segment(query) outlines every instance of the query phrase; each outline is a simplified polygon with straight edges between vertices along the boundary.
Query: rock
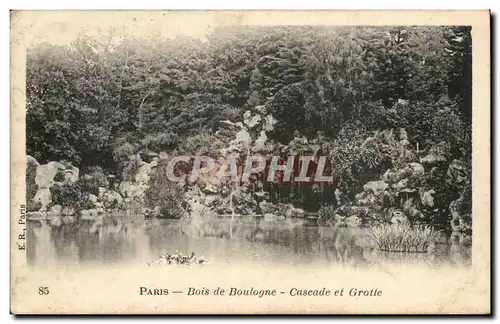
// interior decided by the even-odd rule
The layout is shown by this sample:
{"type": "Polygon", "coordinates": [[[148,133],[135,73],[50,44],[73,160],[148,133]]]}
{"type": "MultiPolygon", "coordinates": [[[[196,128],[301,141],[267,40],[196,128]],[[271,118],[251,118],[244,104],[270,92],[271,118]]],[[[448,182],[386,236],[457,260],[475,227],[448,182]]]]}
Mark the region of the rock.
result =
{"type": "Polygon", "coordinates": [[[230,188],[226,185],[222,185],[220,191],[221,198],[222,197],[227,197],[229,196],[231,192],[230,188]]]}
{"type": "Polygon", "coordinates": [[[305,213],[303,209],[293,207],[289,209],[288,209],[285,214],[286,217],[297,217],[299,218],[304,217],[305,213]]]}
{"type": "Polygon", "coordinates": [[[338,214],[335,214],[333,218],[333,219],[336,224],[341,223],[343,223],[345,218],[345,217],[338,214]]]}
{"type": "Polygon", "coordinates": [[[209,207],[216,206],[220,205],[221,201],[221,197],[218,195],[207,195],[205,198],[204,204],[209,207]]]}
{"type": "Polygon", "coordinates": [[[80,210],[79,212],[80,218],[85,219],[90,219],[94,218],[98,216],[98,213],[97,209],[89,209],[85,210],[80,210]]]}
{"type": "Polygon", "coordinates": [[[410,145],[410,142],[407,140],[402,140],[401,139],[400,144],[405,147],[410,145]]]}
{"type": "Polygon", "coordinates": [[[144,184],[146,185],[149,183],[151,171],[151,165],[143,162],[138,168],[134,178],[136,183],[140,184],[144,184]]]}
{"type": "Polygon", "coordinates": [[[238,151],[250,148],[252,141],[251,137],[247,130],[243,129],[242,130],[235,134],[235,138],[231,141],[229,146],[228,151],[238,151]]]}
{"type": "Polygon", "coordinates": [[[39,188],[40,189],[47,189],[52,187],[55,182],[54,177],[61,171],[63,171],[67,168],[61,163],[53,161],[43,165],[38,165],[36,173],[35,181],[39,188]]]}
{"type": "Polygon", "coordinates": [[[258,151],[263,150],[266,148],[266,143],[268,139],[268,138],[265,131],[263,131],[265,130],[261,131],[259,137],[255,140],[254,144],[253,149],[258,151]]]}
{"type": "Polygon", "coordinates": [[[459,218],[454,218],[451,220],[450,221],[450,225],[453,231],[458,232],[464,232],[468,229],[470,229],[470,225],[466,223],[466,221],[461,217],[457,217],[459,218]]]}
{"type": "Polygon", "coordinates": [[[263,200],[268,200],[270,199],[269,192],[265,191],[257,191],[259,192],[255,192],[254,194],[258,199],[262,201],[263,200]]]}
{"type": "Polygon", "coordinates": [[[427,155],[421,158],[420,161],[423,164],[433,165],[446,161],[446,157],[442,155],[428,154],[427,155]]]}
{"type": "Polygon", "coordinates": [[[372,193],[369,193],[363,192],[363,195],[358,194],[356,200],[358,205],[361,206],[371,206],[375,205],[377,201],[377,197],[372,193]]]}
{"type": "Polygon", "coordinates": [[[452,218],[450,222],[451,227],[454,231],[463,232],[470,232],[472,227],[472,219],[470,214],[462,213],[463,208],[462,207],[464,203],[464,197],[462,196],[458,199],[457,199],[450,203],[449,208],[452,218]]]}
{"type": "Polygon", "coordinates": [[[467,179],[467,164],[461,161],[455,159],[451,162],[447,171],[447,175],[453,184],[458,185],[463,185],[466,183],[467,179]]]}
{"type": "Polygon", "coordinates": [[[74,183],[78,181],[79,177],[79,170],[77,167],[69,165],[64,171],[64,182],[67,183],[74,183]]]}
{"type": "Polygon", "coordinates": [[[403,191],[402,190],[407,188],[409,184],[409,180],[408,179],[405,179],[401,180],[396,184],[392,186],[395,189],[399,191],[403,191]]]}
{"type": "Polygon", "coordinates": [[[52,196],[49,188],[45,187],[45,188],[38,189],[34,198],[34,202],[40,204],[41,204],[40,212],[41,211],[45,211],[47,210],[47,206],[52,202],[52,196]]]}
{"type": "Polygon", "coordinates": [[[410,207],[404,210],[408,216],[408,219],[413,221],[412,222],[416,221],[416,220],[424,218],[424,214],[421,211],[414,207],[410,207]]]}
{"type": "Polygon", "coordinates": [[[201,189],[203,193],[208,194],[215,194],[219,193],[219,188],[215,186],[210,183],[206,183],[204,187],[201,189]]]}
{"type": "Polygon", "coordinates": [[[422,204],[429,207],[433,207],[434,205],[434,198],[432,195],[436,193],[435,190],[432,189],[421,193],[421,200],[422,204]]]}
{"type": "Polygon", "coordinates": [[[264,131],[272,131],[274,130],[274,126],[278,121],[274,118],[272,114],[268,114],[264,119],[263,128],[264,131]]]}
{"type": "Polygon", "coordinates": [[[98,200],[97,196],[93,194],[89,194],[88,199],[89,197],[89,200],[93,203],[94,207],[96,203],[97,205],[98,200]]]}
{"type": "Polygon", "coordinates": [[[235,212],[244,215],[250,214],[254,214],[257,212],[257,208],[258,204],[257,203],[249,192],[246,191],[249,190],[245,187],[241,187],[232,193],[231,197],[232,205],[230,201],[230,206],[232,206],[235,212]]]}
{"type": "Polygon", "coordinates": [[[245,121],[249,120],[250,119],[252,114],[250,110],[246,110],[244,114],[243,115],[244,123],[246,123],[245,121]]]}
{"type": "Polygon", "coordinates": [[[363,186],[364,191],[368,192],[372,192],[376,195],[378,195],[382,193],[383,191],[387,189],[389,185],[386,182],[382,181],[370,181],[363,186]]]}
{"type": "Polygon", "coordinates": [[[413,173],[412,169],[409,167],[398,170],[390,169],[389,169],[383,174],[382,179],[385,183],[392,184],[396,183],[409,176],[413,173]]]}
{"type": "Polygon", "coordinates": [[[99,187],[98,190],[98,195],[101,196],[107,191],[107,189],[103,187],[99,187]]]}
{"type": "Polygon", "coordinates": [[[359,213],[360,207],[356,206],[343,206],[342,210],[345,214],[347,216],[355,215],[359,213]]]}
{"type": "Polygon", "coordinates": [[[137,198],[141,199],[143,198],[148,187],[148,185],[146,184],[137,184],[133,182],[129,181],[123,181],[119,186],[119,190],[120,194],[124,197],[133,198],[137,198]]]}
{"type": "Polygon", "coordinates": [[[262,201],[259,203],[259,207],[262,214],[271,213],[272,213],[276,210],[276,206],[273,204],[266,201],[262,201]]]}
{"type": "Polygon", "coordinates": [[[117,192],[110,190],[104,193],[100,198],[106,209],[112,209],[117,208],[122,204],[123,200],[122,196],[117,192]]]}
{"type": "Polygon", "coordinates": [[[399,211],[393,211],[392,214],[391,220],[390,220],[392,224],[405,224],[409,223],[409,219],[408,218],[403,212],[399,211]]]}
{"type": "Polygon", "coordinates": [[[241,122],[237,123],[234,123],[228,120],[222,120],[224,121],[220,121],[220,124],[219,129],[224,130],[226,130],[230,132],[237,132],[244,128],[243,124],[241,122]]]}
{"type": "Polygon", "coordinates": [[[449,154],[449,146],[446,142],[441,142],[431,147],[427,155],[420,159],[421,164],[426,164],[432,166],[446,161],[449,154]]]}
{"type": "Polygon", "coordinates": [[[228,204],[223,205],[219,206],[216,209],[217,214],[221,215],[225,215],[233,213],[232,212],[232,211],[228,204]]]}
{"type": "Polygon", "coordinates": [[[261,115],[257,114],[253,116],[252,116],[247,119],[244,119],[244,123],[249,129],[253,129],[255,127],[260,123],[262,119],[261,115]]]}
{"type": "Polygon", "coordinates": [[[254,106],[254,110],[258,113],[261,114],[265,114],[267,113],[267,109],[265,105],[259,105],[255,107],[254,106]]]}
{"type": "Polygon", "coordinates": [[[336,188],[334,192],[335,200],[336,198],[337,205],[343,205],[345,203],[344,200],[344,196],[342,192],[339,188],[336,188]]]}
{"type": "Polygon", "coordinates": [[[421,174],[425,173],[425,170],[422,164],[414,162],[410,163],[409,162],[409,166],[412,170],[412,173],[415,174],[421,174]]]}
{"type": "Polygon", "coordinates": [[[75,209],[72,207],[63,207],[62,211],[62,215],[67,216],[73,216],[75,213],[75,209]]]}
{"type": "Polygon", "coordinates": [[[50,214],[55,215],[62,215],[62,206],[60,205],[55,205],[51,206],[51,207],[49,211],[50,214]]]}
{"type": "Polygon", "coordinates": [[[408,138],[406,130],[403,128],[400,129],[400,134],[399,136],[400,140],[408,140],[408,138]]]}

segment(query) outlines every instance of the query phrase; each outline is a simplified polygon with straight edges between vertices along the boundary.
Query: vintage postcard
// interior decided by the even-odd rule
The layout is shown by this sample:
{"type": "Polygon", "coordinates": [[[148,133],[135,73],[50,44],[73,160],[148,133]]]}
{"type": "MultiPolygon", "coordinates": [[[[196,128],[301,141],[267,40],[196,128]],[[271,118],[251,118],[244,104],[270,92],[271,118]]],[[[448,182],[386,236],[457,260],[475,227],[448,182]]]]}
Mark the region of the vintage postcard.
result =
{"type": "Polygon", "coordinates": [[[483,11],[11,11],[11,312],[17,314],[490,314],[490,12],[483,11]]]}

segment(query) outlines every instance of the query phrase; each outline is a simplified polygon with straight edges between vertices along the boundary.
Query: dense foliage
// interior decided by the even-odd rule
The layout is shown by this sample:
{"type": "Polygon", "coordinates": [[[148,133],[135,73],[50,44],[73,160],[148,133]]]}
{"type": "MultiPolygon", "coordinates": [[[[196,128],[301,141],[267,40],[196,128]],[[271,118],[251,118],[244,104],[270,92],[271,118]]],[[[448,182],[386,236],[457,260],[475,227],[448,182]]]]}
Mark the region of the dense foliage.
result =
{"type": "MultiPolygon", "coordinates": [[[[388,153],[363,143],[376,131],[405,129],[415,151],[426,152],[439,143],[446,143],[450,159],[458,159],[470,165],[472,45],[469,27],[247,27],[215,28],[205,39],[179,38],[172,39],[140,38],[104,32],[99,38],[81,36],[67,46],[42,44],[29,50],[27,65],[27,153],[41,162],[65,159],[82,166],[99,165],[109,170],[135,167],[128,162],[128,157],[142,150],[188,153],[201,153],[205,147],[217,144],[213,135],[221,120],[241,121],[244,110],[264,104],[279,122],[268,138],[286,144],[292,139],[296,130],[310,139],[322,136],[331,159],[337,182],[349,187],[347,195],[356,193],[364,180],[363,176],[383,171],[388,153]]],[[[167,195],[176,196],[175,189],[169,189],[167,195]]],[[[99,181],[97,174],[88,181],[99,181]]],[[[387,146],[394,139],[387,138],[387,146]]]]}
{"type": "Polygon", "coordinates": [[[92,208],[92,204],[89,198],[89,194],[83,190],[81,186],[77,183],[73,183],[69,184],[56,184],[51,188],[52,198],[52,205],[60,205],[64,207],[69,207],[76,208],[76,210],[79,210],[92,208]]]}
{"type": "Polygon", "coordinates": [[[182,203],[183,201],[183,190],[175,183],[168,181],[166,174],[167,161],[163,160],[160,160],[156,172],[153,172],[151,179],[150,177],[149,185],[145,193],[145,198],[146,206],[152,209],[155,208],[159,208],[158,213],[160,217],[169,218],[180,218],[186,214],[185,209],[182,203]]]}

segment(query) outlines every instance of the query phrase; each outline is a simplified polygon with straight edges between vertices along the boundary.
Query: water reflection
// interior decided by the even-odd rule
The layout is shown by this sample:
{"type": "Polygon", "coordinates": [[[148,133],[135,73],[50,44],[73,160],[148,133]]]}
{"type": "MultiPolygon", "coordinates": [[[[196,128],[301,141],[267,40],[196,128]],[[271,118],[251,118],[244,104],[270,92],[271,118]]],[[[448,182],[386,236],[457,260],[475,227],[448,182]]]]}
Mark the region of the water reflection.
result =
{"type": "Polygon", "coordinates": [[[74,223],[66,222],[28,221],[28,243],[27,256],[29,265],[72,264],[78,265],[99,264],[131,264],[144,263],[156,258],[161,254],[178,251],[188,253],[192,251],[217,263],[247,262],[291,264],[308,264],[314,262],[329,264],[343,264],[355,267],[367,267],[383,263],[423,263],[435,266],[445,263],[460,266],[471,265],[471,249],[462,236],[444,234],[432,246],[429,253],[406,254],[402,253],[380,253],[375,247],[367,229],[355,228],[339,228],[320,226],[295,219],[267,221],[257,218],[247,218],[233,221],[222,219],[145,220],[115,216],[92,220],[80,220],[74,223]]]}

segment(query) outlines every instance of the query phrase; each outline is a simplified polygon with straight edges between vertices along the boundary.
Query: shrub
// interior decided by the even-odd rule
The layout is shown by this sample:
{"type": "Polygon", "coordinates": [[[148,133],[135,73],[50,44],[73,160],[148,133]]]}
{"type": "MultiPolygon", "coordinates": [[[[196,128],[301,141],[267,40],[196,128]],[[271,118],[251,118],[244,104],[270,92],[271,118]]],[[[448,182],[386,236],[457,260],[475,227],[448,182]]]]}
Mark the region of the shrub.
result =
{"type": "Polygon", "coordinates": [[[216,157],[218,150],[225,145],[214,135],[206,131],[204,131],[192,136],[188,137],[180,143],[177,149],[177,154],[188,155],[206,155],[216,157]]]}
{"type": "Polygon", "coordinates": [[[334,177],[339,182],[342,191],[349,198],[353,198],[355,194],[361,190],[365,182],[378,179],[378,174],[383,173],[387,168],[391,166],[391,162],[398,153],[397,146],[397,142],[392,131],[385,131],[367,132],[361,124],[357,123],[346,124],[339,133],[338,137],[330,143],[324,144],[324,148],[328,153],[334,177]]]}
{"type": "Polygon", "coordinates": [[[129,155],[135,154],[137,152],[137,148],[135,146],[128,142],[124,142],[120,144],[116,146],[116,147],[113,151],[113,155],[114,161],[120,163],[127,160],[129,155]]]}
{"type": "Polygon", "coordinates": [[[38,189],[38,186],[35,181],[38,164],[36,160],[33,158],[28,157],[27,159],[26,172],[26,200],[28,204],[33,200],[35,196],[38,189]]]}
{"type": "Polygon", "coordinates": [[[145,193],[145,202],[147,207],[153,209],[159,207],[161,216],[165,218],[180,218],[186,214],[186,212],[183,206],[184,196],[182,189],[175,183],[169,181],[166,176],[166,169],[167,161],[163,160],[160,160],[156,172],[151,176],[148,188],[145,193]]]}
{"type": "Polygon", "coordinates": [[[168,149],[176,146],[180,142],[180,137],[176,134],[172,132],[162,132],[164,133],[149,134],[143,139],[141,143],[143,147],[146,147],[154,151],[160,151],[168,149]]]}
{"type": "Polygon", "coordinates": [[[83,192],[81,187],[77,182],[72,184],[58,184],[54,185],[51,189],[52,197],[52,203],[55,205],[60,205],[64,207],[72,207],[77,210],[88,209],[92,208],[92,203],[89,198],[89,194],[87,192],[83,192]]]}
{"type": "Polygon", "coordinates": [[[101,167],[97,166],[92,166],[87,168],[86,174],[79,179],[79,184],[82,190],[91,193],[95,195],[99,195],[99,187],[103,187],[107,188],[109,184],[107,177],[104,173],[101,167]]]}
{"type": "Polygon", "coordinates": [[[425,225],[412,226],[408,224],[395,224],[389,225],[385,224],[376,227],[372,227],[372,231],[371,235],[374,240],[377,247],[380,251],[391,252],[414,252],[422,253],[427,252],[429,246],[439,231],[434,230],[432,227],[425,225]]]}

